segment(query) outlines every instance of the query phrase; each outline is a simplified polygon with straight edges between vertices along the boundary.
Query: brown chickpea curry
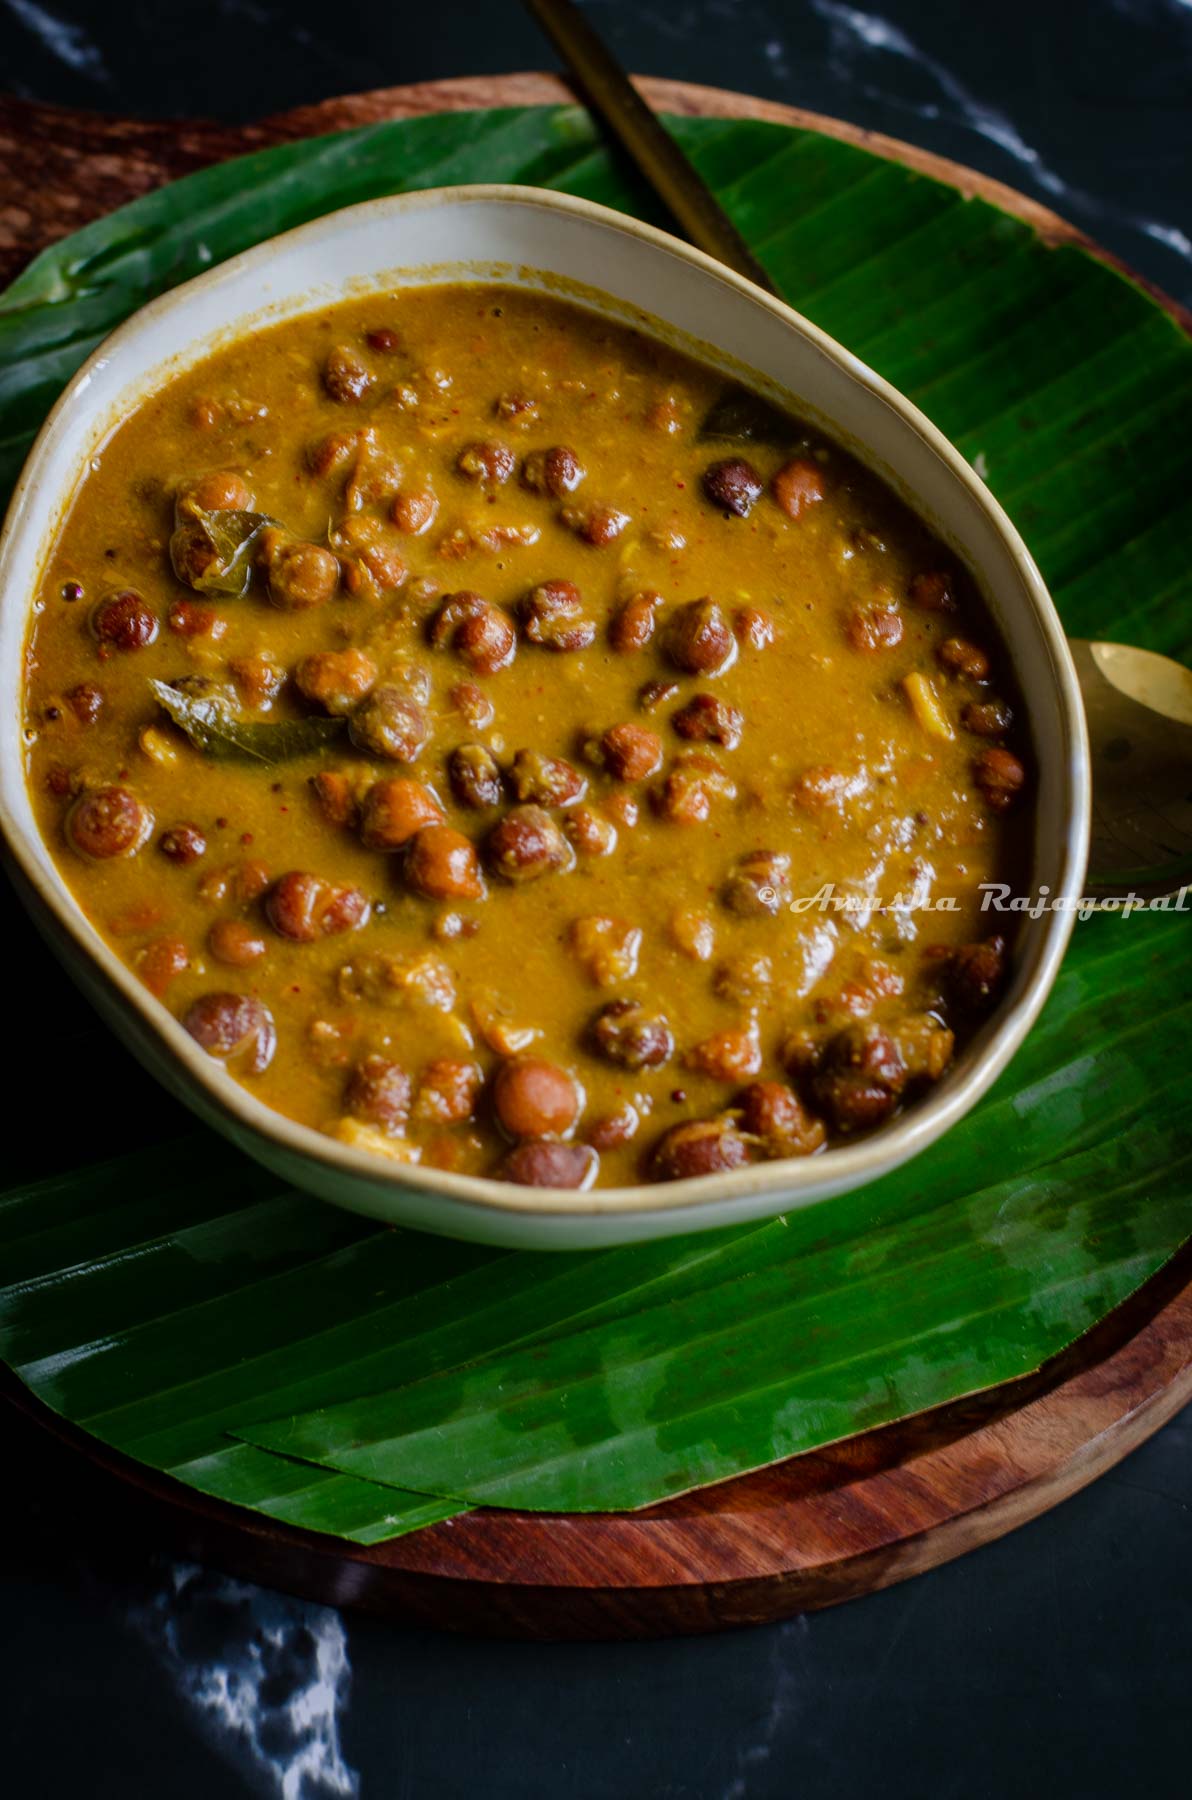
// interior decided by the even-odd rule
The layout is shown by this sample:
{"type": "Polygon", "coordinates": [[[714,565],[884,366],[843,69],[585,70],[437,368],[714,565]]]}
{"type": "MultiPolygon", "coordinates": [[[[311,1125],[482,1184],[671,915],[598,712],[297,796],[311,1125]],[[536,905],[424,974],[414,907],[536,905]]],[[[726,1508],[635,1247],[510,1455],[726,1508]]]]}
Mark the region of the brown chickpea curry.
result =
{"type": "Polygon", "coordinates": [[[982,918],[979,886],[1022,867],[1031,808],[1008,671],[970,578],[884,486],[822,436],[659,341],[553,297],[487,286],[444,286],[357,300],[241,338],[153,394],[110,436],[73,501],[38,594],[28,659],[29,775],[42,830],[87,918],[208,1054],[279,1112],[385,1157],[561,1188],[682,1177],[813,1152],[884,1123],[940,1077],[1005,983],[1008,948],[982,918]]]}

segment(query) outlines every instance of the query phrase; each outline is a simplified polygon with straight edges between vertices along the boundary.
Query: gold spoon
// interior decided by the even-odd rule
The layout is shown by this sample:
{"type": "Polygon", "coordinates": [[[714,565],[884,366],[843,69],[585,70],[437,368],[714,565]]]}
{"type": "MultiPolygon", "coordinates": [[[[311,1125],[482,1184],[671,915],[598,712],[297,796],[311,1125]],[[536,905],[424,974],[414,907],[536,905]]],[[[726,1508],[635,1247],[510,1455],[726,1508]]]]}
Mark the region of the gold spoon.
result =
{"type": "Polygon", "coordinates": [[[1069,642],[1082,692],[1090,739],[1093,804],[1088,893],[1120,895],[1127,888],[1144,897],[1156,897],[1192,880],[1192,671],[1165,656],[1133,646],[1076,639],[1069,642]]]}
{"type": "MultiPolygon", "coordinates": [[[[1146,899],[1173,891],[1192,877],[1192,671],[1158,653],[1123,645],[1070,639],[1088,721],[1093,783],[1093,821],[1087,891],[1091,895],[1121,895],[1126,888],[1146,899]]],[[[579,91],[669,209],[686,238],[772,294],[779,292],[705,183],[631,83],[625,71],[571,0],[525,0],[528,9],[559,51],[579,91]]]]}

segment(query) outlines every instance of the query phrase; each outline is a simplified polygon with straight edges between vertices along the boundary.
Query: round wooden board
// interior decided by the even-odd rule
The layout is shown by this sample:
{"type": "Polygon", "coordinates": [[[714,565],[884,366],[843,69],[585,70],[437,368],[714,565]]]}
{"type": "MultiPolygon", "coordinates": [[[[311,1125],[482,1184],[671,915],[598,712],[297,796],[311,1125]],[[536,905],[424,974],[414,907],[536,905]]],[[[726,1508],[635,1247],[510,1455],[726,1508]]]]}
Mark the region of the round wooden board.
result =
{"type": "MultiPolygon", "coordinates": [[[[113,1452],[57,1418],[11,1376],[3,1384],[12,1429],[42,1439],[48,1431],[87,1464],[87,1506],[71,1507],[105,1534],[153,1541],[302,1596],[461,1630],[543,1639],[657,1636],[756,1623],[848,1599],[928,1569],[1035,1517],[1112,1466],[1192,1399],[1192,1246],[1094,1331],[1035,1377],[630,1515],[559,1515],[479,1511],[371,1549],[280,1525],[264,1516],[211,1500],[113,1452]]],[[[120,120],[0,99],[0,282],[10,280],[38,249],[91,219],[205,163],[274,143],[383,119],[465,108],[555,102],[572,97],[555,77],[530,74],[426,84],[331,100],[250,126],[120,120]]],[[[1063,220],[1010,188],[918,149],[817,115],[717,90],[649,79],[640,84],[650,103],[669,112],[766,119],[827,132],[914,167],[1026,218],[1051,243],[1083,241],[1063,220]]],[[[1192,333],[1192,316],[1159,293],[1166,309],[1192,333]]]]}

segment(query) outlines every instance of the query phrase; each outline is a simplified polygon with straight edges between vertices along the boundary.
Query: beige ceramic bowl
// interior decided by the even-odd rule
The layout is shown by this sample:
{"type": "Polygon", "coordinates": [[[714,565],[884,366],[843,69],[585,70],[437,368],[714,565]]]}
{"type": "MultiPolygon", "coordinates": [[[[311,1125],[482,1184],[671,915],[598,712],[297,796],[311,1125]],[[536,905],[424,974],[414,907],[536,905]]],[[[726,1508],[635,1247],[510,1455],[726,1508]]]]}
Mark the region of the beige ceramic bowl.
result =
{"type": "Polygon", "coordinates": [[[577,1193],[534,1189],[396,1163],[348,1148],[269,1109],[198,1048],[96,934],[64,883],[35,823],[23,776],[21,679],[30,602],[61,516],[98,444],[146,393],[232,335],[369,291],[455,279],[503,282],[566,293],[610,317],[636,324],[775,394],[859,456],[913,506],[976,575],[1016,665],[1040,765],[1033,879],[1057,894],[1076,894],[1084,875],[1089,813],[1088,755],[1080,696],[1061,626],[1038,571],[1007,518],[963,459],[915,408],[852,356],[786,306],[693,249],[658,231],[596,205],[538,190],[478,186],[420,193],[349,208],[261,245],[145,307],[109,338],[68,386],[34,445],[9,513],[0,552],[0,813],[14,879],[33,918],[79,985],[143,1063],[197,1114],[282,1177],[335,1203],[391,1222],[500,1244],[568,1248],[608,1245],[775,1215],[874,1180],[928,1146],[968,1111],[1008,1062],[1036,1018],[1059,966],[1073,915],[1055,910],[1021,922],[1012,985],[1001,1007],[935,1090],[884,1131],[810,1159],[772,1162],[693,1180],[577,1193]]]}

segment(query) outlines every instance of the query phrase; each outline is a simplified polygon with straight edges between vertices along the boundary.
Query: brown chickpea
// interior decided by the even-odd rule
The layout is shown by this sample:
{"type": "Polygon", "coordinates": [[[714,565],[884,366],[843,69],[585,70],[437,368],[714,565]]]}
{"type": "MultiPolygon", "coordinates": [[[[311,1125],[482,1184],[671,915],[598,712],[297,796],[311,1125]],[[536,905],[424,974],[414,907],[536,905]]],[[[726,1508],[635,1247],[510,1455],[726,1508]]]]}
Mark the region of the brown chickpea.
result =
{"type": "Polygon", "coordinates": [[[416,1118],[423,1122],[442,1125],[464,1123],[473,1117],[482,1085],[482,1073],[475,1065],[442,1057],[429,1062],[421,1073],[414,1110],[416,1118]]]}
{"type": "Polygon", "coordinates": [[[961,946],[948,954],[946,973],[947,999],[963,1014],[980,1015],[990,1010],[1000,994],[1008,974],[1007,944],[1003,937],[995,935],[982,942],[961,946]]]}
{"type": "Polygon", "coordinates": [[[665,649],[671,661],[685,673],[711,675],[722,673],[733,663],[737,654],[737,642],[718,605],[706,597],[685,604],[675,610],[667,622],[664,634],[665,649]]]}
{"type": "Polygon", "coordinates": [[[406,581],[408,569],[391,532],[374,518],[348,519],[332,533],[331,543],[344,557],[341,570],[343,586],[351,594],[386,594],[396,592],[406,581]]]}
{"type": "Polygon", "coordinates": [[[624,1102],[613,1112],[599,1117],[586,1126],[583,1134],[584,1142],[601,1152],[619,1147],[632,1142],[641,1126],[641,1118],[636,1108],[629,1102],[624,1102]]]}
{"type": "Polygon", "coordinates": [[[704,494],[711,504],[727,514],[742,518],[746,518],[764,489],[764,482],[752,464],[740,457],[722,460],[709,466],[701,478],[701,486],[704,494]]]}
{"type": "Polygon", "coordinates": [[[841,1133],[874,1129],[888,1119],[897,1106],[897,1096],[881,1083],[865,1076],[847,1071],[828,1070],[816,1078],[815,1092],[817,1101],[827,1114],[836,1130],[841,1133]]]}
{"type": "Polygon", "coordinates": [[[960,721],[965,730],[975,735],[985,737],[995,737],[1003,735],[1013,722],[1013,714],[1009,706],[998,699],[981,702],[968,702],[961,708],[960,721]]]}
{"type": "Polygon", "coordinates": [[[171,983],[190,966],[190,955],[186,942],[178,937],[159,937],[147,945],[137,959],[138,971],[144,984],[155,997],[162,998],[171,983]]]}
{"type": "Polygon", "coordinates": [[[938,644],[935,652],[937,660],[946,668],[976,682],[984,682],[990,674],[990,663],[987,654],[978,646],[958,637],[951,637],[938,644]]]}
{"type": "Polygon", "coordinates": [[[443,823],[445,819],[443,808],[430,788],[411,778],[393,777],[374,783],[366,793],[361,810],[361,840],[367,848],[388,852],[402,848],[424,827],[443,823]]]}
{"type": "Polygon", "coordinates": [[[58,799],[73,799],[79,795],[84,785],[84,775],[78,770],[55,764],[46,770],[44,779],[47,791],[58,799]]]}
{"type": "Polygon", "coordinates": [[[260,1074],[268,1067],[276,1050],[277,1036],[271,1012],[260,1000],[242,994],[212,993],[195,1000],[181,1020],[183,1027],[198,1044],[212,1056],[237,1060],[248,1073],[260,1074]]]}
{"type": "Polygon", "coordinates": [[[322,605],[334,594],[340,579],[339,563],[331,551],[317,544],[296,539],[287,539],[271,547],[266,563],[268,595],[273,605],[283,610],[298,611],[322,605]]]}
{"type": "Polygon", "coordinates": [[[608,506],[597,506],[587,510],[564,507],[561,514],[563,522],[584,541],[595,547],[603,547],[616,540],[630,522],[630,515],[608,506]]]}
{"type": "Polygon", "coordinates": [[[428,634],[431,643],[438,648],[444,648],[451,644],[460,625],[468,619],[483,613],[490,604],[481,595],[471,590],[459,590],[443,597],[429,623],[428,634]]]}
{"type": "Polygon", "coordinates": [[[740,743],[745,718],[739,709],[712,695],[697,694],[678,712],[672,716],[672,726],[679,736],[692,741],[714,742],[726,748],[734,748],[740,743]]]}
{"type": "Polygon", "coordinates": [[[622,999],[611,1001],[596,1014],[591,1026],[591,1036],[596,1049],[605,1059],[619,1067],[634,1070],[659,1067],[670,1059],[674,1052],[674,1037],[666,1019],[635,1001],[622,999]]]}
{"type": "Polygon", "coordinates": [[[770,1154],[783,1157],[812,1154],[824,1146],[827,1134],[823,1122],[808,1111],[792,1087],[779,1081],[759,1081],[751,1084],[740,1097],[742,1130],[761,1139],[770,1154]]]}
{"type": "Polygon", "coordinates": [[[712,988],[717,997],[731,1001],[740,1007],[765,1000],[773,986],[773,967],[771,959],[757,950],[740,952],[727,958],[718,965],[712,976],[712,988]]]}
{"type": "Polygon", "coordinates": [[[922,574],[917,574],[908,589],[909,596],[917,606],[924,608],[924,612],[954,612],[956,605],[951,577],[940,569],[930,569],[922,574]]]}
{"type": "Polygon", "coordinates": [[[508,666],[515,658],[517,646],[516,631],[508,616],[497,607],[487,606],[484,611],[464,620],[455,631],[453,646],[457,654],[478,674],[492,674],[508,666]]]}
{"type": "Polygon", "coordinates": [[[227,667],[245,704],[254,707],[263,707],[275,697],[284,683],[285,673],[268,655],[262,654],[229,659],[227,667]]]}
{"type": "Polygon", "coordinates": [[[574,863],[574,854],[566,838],[547,812],[534,804],[513,807],[490,831],[485,841],[485,853],[489,866],[495,874],[515,884],[535,879],[552,871],[569,868],[574,863]]]}
{"type": "Polygon", "coordinates": [[[581,799],[587,786],[586,778],[572,764],[561,758],[552,757],[536,751],[521,749],[515,755],[507,777],[509,789],[518,802],[530,802],[546,808],[559,807],[581,799]]]}
{"type": "Polygon", "coordinates": [[[711,756],[696,752],[688,752],[676,758],[655,797],[656,806],[661,816],[675,823],[685,825],[703,823],[709,818],[714,801],[735,799],[736,786],[711,756]]]}
{"type": "Polygon", "coordinates": [[[430,723],[423,706],[416,700],[410,698],[401,686],[387,684],[376,688],[350,716],[349,735],[354,745],[369,754],[389,760],[408,763],[415,761],[425,747],[430,737],[430,723]]]}
{"type": "Polygon", "coordinates": [[[91,860],[101,860],[135,854],[145,842],[153,827],[153,814],[126,786],[113,786],[96,790],[85,790],[78,796],[66,817],[65,830],[68,841],[79,854],[91,860]]]}
{"type": "Polygon", "coordinates": [[[492,723],[495,713],[493,703],[475,683],[465,681],[455,684],[450,691],[449,697],[452,707],[459,712],[473,729],[480,730],[492,723]]]}
{"type": "Polygon", "coordinates": [[[604,765],[615,779],[630,783],[646,779],[661,767],[663,756],[662,744],[658,734],[648,728],[630,722],[619,724],[608,729],[600,740],[600,752],[604,765]]]}
{"type": "Polygon", "coordinates": [[[779,506],[791,519],[798,520],[823,499],[825,492],[823,475],[818,463],[807,457],[797,457],[785,464],[774,476],[772,484],[773,495],[779,506]]]}
{"type": "Polygon", "coordinates": [[[568,812],[562,821],[564,831],[570,843],[581,854],[591,856],[609,855],[615,848],[617,843],[617,832],[614,823],[598,814],[591,806],[581,805],[568,812]]]}
{"type": "Polygon", "coordinates": [[[104,706],[103,691],[90,682],[80,682],[66,692],[65,698],[77,720],[84,726],[93,725],[98,718],[104,706]]]}
{"type": "Polygon", "coordinates": [[[485,891],[475,847],[464,835],[444,824],[431,824],[420,829],[409,842],[406,852],[405,877],[407,884],[417,892],[431,899],[480,899],[485,891]]]}
{"type": "Polygon", "coordinates": [[[930,1013],[908,1014],[890,1027],[890,1035],[907,1072],[908,1081],[933,1082],[939,1079],[951,1062],[955,1047],[955,1034],[930,1013]]]}
{"type": "Polygon", "coordinates": [[[825,1048],[819,1069],[811,1082],[815,1101],[841,1133],[871,1129],[885,1120],[895,1109],[907,1078],[905,1065],[891,1036],[879,1026],[871,1023],[848,1026],[834,1037],[825,1048]]]}
{"type": "Polygon", "coordinates": [[[656,1145],[651,1161],[651,1173],[654,1179],[676,1180],[723,1172],[745,1165],[750,1159],[750,1145],[729,1117],[696,1121],[671,1128],[656,1145]]]}
{"type": "Polygon", "coordinates": [[[614,615],[609,626],[609,640],[615,650],[623,654],[643,649],[653,636],[657,622],[657,611],[662,602],[662,596],[651,590],[643,590],[626,601],[614,615]]]}
{"type": "Polygon", "coordinates": [[[262,896],[271,884],[272,877],[266,864],[257,860],[245,860],[213,871],[202,878],[198,885],[199,896],[211,905],[220,905],[227,902],[245,907],[262,896]]]}
{"type": "Polygon", "coordinates": [[[576,490],[585,477],[585,471],[575,451],[565,444],[542,451],[530,452],[523,461],[521,476],[522,484],[532,491],[560,499],[576,490]]]}
{"type": "Polygon", "coordinates": [[[378,1054],[365,1057],[353,1067],[344,1089],[344,1107],[349,1115],[390,1135],[401,1135],[408,1120],[411,1097],[411,1080],[400,1065],[378,1054]]]}
{"type": "Polygon", "coordinates": [[[746,1027],[730,1028],[712,1034],[688,1051],[683,1060],[685,1066],[720,1081],[738,1081],[758,1073],[762,1063],[761,1049],[756,1026],[752,1024],[746,1027]]]}
{"type": "Polygon", "coordinates": [[[338,770],[321,770],[310,778],[310,783],[323,818],[330,824],[340,826],[353,824],[358,820],[359,808],[352,784],[347,775],[338,770]]]}
{"type": "Polygon", "coordinates": [[[773,643],[775,635],[774,620],[764,610],[754,607],[746,607],[737,610],[734,616],[734,633],[741,645],[760,650],[773,643]]]}
{"type": "Polygon", "coordinates": [[[390,512],[391,522],[403,533],[413,536],[421,535],[429,529],[437,516],[439,501],[430,489],[413,490],[400,490],[394,497],[390,512]]]}
{"type": "Polygon", "coordinates": [[[169,553],[172,568],[178,580],[188,586],[198,588],[202,579],[218,560],[218,552],[206,526],[198,520],[184,520],[172,533],[169,543],[169,553]]]}
{"type": "Polygon", "coordinates": [[[527,642],[564,654],[587,648],[594,640],[597,631],[594,623],[583,616],[581,591],[570,580],[554,579],[538,585],[518,603],[518,615],[527,642]]]}
{"type": "Polygon", "coordinates": [[[334,716],[346,716],[365,698],[375,685],[378,672],[372,658],[360,649],[350,648],[342,651],[322,651],[305,656],[295,671],[295,684],[306,699],[334,716]]]}
{"type": "Polygon", "coordinates": [[[341,345],[332,349],[325,362],[322,373],[323,386],[331,398],[340,403],[357,403],[364,399],[374,385],[375,377],[359,354],[350,346],[341,345]]]}
{"type": "Polygon", "coordinates": [[[597,913],[583,915],[573,920],[568,935],[569,945],[579,965],[594,983],[605,988],[621,985],[636,975],[643,937],[642,928],[621,916],[597,913]]]}
{"type": "Polygon", "coordinates": [[[911,581],[908,592],[910,600],[925,611],[936,612],[954,610],[956,604],[953,592],[951,579],[947,573],[939,570],[917,574],[911,581]]]}
{"type": "Polygon", "coordinates": [[[599,1156],[591,1145],[538,1141],[522,1143],[509,1152],[498,1170],[499,1179],[527,1186],[561,1188],[578,1191],[591,1187],[598,1173],[599,1156]]]}
{"type": "Polygon", "coordinates": [[[158,619],[142,595],[132,589],[124,589],[108,595],[97,604],[91,616],[91,629],[102,648],[127,653],[147,647],[154,642],[158,634],[158,619]]]}
{"type": "Polygon", "coordinates": [[[679,908],[672,914],[668,923],[669,936],[675,947],[692,961],[707,962],[713,954],[716,944],[716,932],[714,923],[706,913],[694,908],[679,908]]]}
{"type": "Polygon", "coordinates": [[[316,875],[302,871],[292,871],[277,879],[263,900],[266,917],[277,934],[294,942],[306,942],[360,928],[366,923],[370,912],[369,902],[358,889],[333,884],[316,875]]]}
{"type": "Polygon", "coordinates": [[[203,606],[187,600],[177,600],[170,605],[166,621],[168,629],[176,636],[186,640],[204,637],[217,641],[227,633],[227,620],[212,607],[203,606]]]}
{"type": "Polygon", "coordinates": [[[312,473],[321,478],[332,474],[345,475],[351,465],[359,459],[368,441],[369,433],[365,431],[335,431],[308,446],[305,457],[306,465],[312,473]]]}
{"type": "Polygon", "coordinates": [[[253,493],[247,481],[239,472],[230,470],[216,470],[191,479],[180,487],[175,498],[176,517],[181,518],[201,513],[251,510],[254,502],[253,493]]]}
{"type": "Polygon", "coordinates": [[[677,697],[681,691],[681,684],[676,681],[662,681],[654,680],[643,684],[638,694],[638,703],[642,711],[649,713],[657,712],[661,707],[677,697]]]}
{"type": "Polygon", "coordinates": [[[386,672],[386,686],[398,694],[423,706],[427,705],[431,698],[433,685],[431,672],[425,664],[404,656],[389,663],[386,672]]]}
{"type": "Polygon", "coordinates": [[[245,921],[237,919],[223,919],[215,922],[210,929],[207,940],[209,952],[217,961],[232,967],[247,967],[265,955],[267,948],[265,940],[245,921]]]}
{"type": "Polygon", "coordinates": [[[451,646],[477,673],[490,674],[508,666],[514,659],[517,647],[516,630],[507,615],[478,594],[467,589],[445,597],[432,619],[429,631],[431,642],[438,647],[451,646]]]}
{"type": "Polygon", "coordinates": [[[207,845],[205,837],[198,827],[188,822],[167,828],[158,840],[158,848],[168,860],[182,866],[188,866],[201,858],[205,853],[207,845]]]}
{"type": "Polygon", "coordinates": [[[815,765],[803,772],[792,787],[792,799],[797,806],[812,814],[842,810],[848,797],[848,779],[842,772],[829,765],[815,765]]]}
{"type": "Polygon", "coordinates": [[[503,786],[500,768],[494,756],[485,746],[478,744],[463,744],[453,750],[448,760],[448,775],[453,794],[460,803],[475,810],[482,810],[500,804],[503,798],[503,786]]]}
{"type": "Polygon", "coordinates": [[[896,648],[902,641],[904,630],[902,617],[894,608],[878,606],[857,609],[850,614],[845,627],[846,635],[853,648],[864,653],[872,653],[896,648]]]}
{"type": "Polygon", "coordinates": [[[721,901],[729,911],[742,918],[770,916],[777,916],[790,898],[790,857],[784,853],[759,850],[741,859],[730,874],[721,892],[721,901]]]}
{"type": "Polygon", "coordinates": [[[460,474],[489,489],[502,485],[508,481],[513,472],[516,460],[513,452],[505,445],[493,440],[470,442],[458,454],[455,467],[460,474]]]}
{"type": "Polygon", "coordinates": [[[519,1139],[564,1136],[573,1129],[583,1105],[583,1093],[574,1077],[556,1065],[538,1058],[522,1057],[504,1063],[497,1072],[493,1087],[493,1102],[500,1124],[510,1136],[519,1139]]]}
{"type": "Polygon", "coordinates": [[[493,405],[493,413],[500,418],[516,422],[519,427],[523,428],[536,422],[540,412],[539,402],[532,397],[520,392],[512,392],[500,395],[493,405]]]}
{"type": "Polygon", "coordinates": [[[980,752],[973,765],[975,782],[990,810],[1000,813],[1011,807],[1026,781],[1026,771],[1020,759],[1007,749],[1000,747],[991,747],[980,752]]]}

